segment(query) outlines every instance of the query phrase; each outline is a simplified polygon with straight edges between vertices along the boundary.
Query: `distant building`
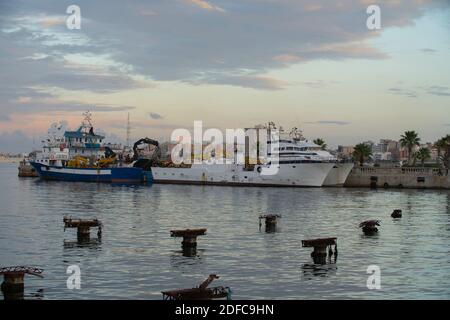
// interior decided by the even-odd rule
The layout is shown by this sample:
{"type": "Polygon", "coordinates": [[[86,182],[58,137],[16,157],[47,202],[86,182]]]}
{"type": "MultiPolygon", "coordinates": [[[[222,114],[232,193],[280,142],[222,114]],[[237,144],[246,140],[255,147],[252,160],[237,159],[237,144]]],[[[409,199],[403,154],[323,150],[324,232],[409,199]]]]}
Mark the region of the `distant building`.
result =
{"type": "Polygon", "coordinates": [[[372,159],[375,161],[373,162],[388,161],[393,161],[391,152],[376,152],[372,154],[372,159]]]}
{"type": "Polygon", "coordinates": [[[346,160],[351,159],[353,154],[354,148],[354,146],[343,146],[339,145],[338,148],[337,153],[338,151],[338,158],[346,160]]]}

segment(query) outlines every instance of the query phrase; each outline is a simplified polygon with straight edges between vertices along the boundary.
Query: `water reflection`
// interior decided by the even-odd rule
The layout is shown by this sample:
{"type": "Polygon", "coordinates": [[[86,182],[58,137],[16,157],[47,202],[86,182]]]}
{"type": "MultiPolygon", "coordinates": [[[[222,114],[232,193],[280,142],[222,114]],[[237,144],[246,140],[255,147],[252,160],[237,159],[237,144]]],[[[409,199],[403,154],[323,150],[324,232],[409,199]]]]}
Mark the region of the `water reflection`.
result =
{"type": "Polygon", "coordinates": [[[34,292],[26,293],[26,288],[23,287],[19,290],[15,290],[11,291],[3,289],[3,283],[1,291],[5,300],[40,300],[44,298],[44,290],[45,289],[41,288],[34,292]]]}
{"type": "Polygon", "coordinates": [[[328,263],[312,264],[303,264],[301,268],[302,269],[301,278],[306,280],[310,280],[316,277],[327,277],[331,275],[335,275],[337,270],[336,260],[335,258],[332,262],[330,258],[328,263]]]}
{"type": "Polygon", "coordinates": [[[24,293],[23,291],[19,292],[11,292],[3,291],[2,289],[3,297],[4,295],[4,300],[24,300],[24,293]]]}
{"type": "Polygon", "coordinates": [[[64,240],[63,244],[64,248],[64,249],[77,248],[79,248],[100,249],[102,243],[101,238],[80,238],[76,240],[64,240]]]}
{"type": "Polygon", "coordinates": [[[64,183],[17,179],[17,167],[0,165],[0,262],[5,265],[33,264],[43,266],[49,276],[38,282],[27,281],[24,299],[59,299],[63,298],[88,299],[161,299],[161,291],[168,288],[192,287],[193,279],[201,279],[212,272],[219,274],[232,287],[235,299],[269,299],[273,298],[324,299],[376,298],[391,299],[448,299],[450,295],[450,256],[447,251],[450,246],[450,191],[382,190],[331,188],[298,189],[294,188],[249,188],[160,185],[132,187],[76,183],[64,183]],[[312,239],[320,235],[333,235],[340,239],[339,273],[335,262],[327,257],[325,264],[315,264],[307,251],[299,250],[301,239],[312,239]],[[71,215],[81,218],[98,217],[107,227],[102,240],[91,239],[86,243],[77,241],[76,232],[64,234],[61,225],[62,217],[71,215]],[[208,252],[199,249],[184,255],[178,240],[171,243],[167,233],[175,226],[208,228],[209,234],[205,247],[208,252]],[[382,265],[387,285],[379,292],[368,292],[365,285],[367,265],[382,265]],[[258,232],[256,220],[259,213],[281,213],[282,232],[265,232],[264,226],[258,232]],[[81,290],[68,290],[66,268],[73,264],[80,264],[86,286],[81,290]],[[382,219],[383,223],[377,235],[366,237],[356,226],[365,219],[382,219]],[[403,210],[403,219],[395,220],[389,216],[393,208],[403,210]],[[301,286],[301,278],[314,279],[314,285],[301,286]],[[33,297],[39,288],[45,288],[45,297],[33,297]]]}
{"type": "Polygon", "coordinates": [[[175,251],[174,250],[170,256],[170,265],[174,268],[183,268],[191,266],[196,266],[201,265],[204,261],[204,251],[206,250],[200,249],[196,249],[195,252],[185,252],[185,250],[175,251]]]}

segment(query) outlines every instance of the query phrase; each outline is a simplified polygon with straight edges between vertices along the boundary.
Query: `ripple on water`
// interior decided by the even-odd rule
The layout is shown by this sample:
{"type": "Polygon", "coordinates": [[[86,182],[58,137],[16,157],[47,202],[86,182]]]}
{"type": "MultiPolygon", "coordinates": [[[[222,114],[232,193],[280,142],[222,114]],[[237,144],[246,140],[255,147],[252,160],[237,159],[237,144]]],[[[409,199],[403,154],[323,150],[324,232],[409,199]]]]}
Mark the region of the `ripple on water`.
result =
{"type": "Polygon", "coordinates": [[[346,299],[350,298],[373,299],[450,299],[450,195],[449,191],[385,190],[326,188],[301,189],[291,188],[241,188],[163,185],[126,187],[103,184],[49,182],[32,179],[17,179],[15,165],[0,164],[1,207],[0,212],[0,260],[3,265],[35,265],[45,269],[45,279],[28,277],[26,281],[26,297],[32,299],[129,299],[160,299],[162,290],[197,286],[211,272],[222,276],[212,284],[231,286],[234,298],[289,299],[346,299]],[[62,217],[71,215],[78,217],[98,217],[105,224],[102,240],[85,246],[77,245],[75,230],[63,230],[62,217]],[[339,253],[336,263],[322,266],[312,265],[309,248],[301,248],[301,239],[337,236],[339,253]],[[170,238],[169,231],[175,228],[193,228],[206,227],[209,234],[198,238],[198,251],[195,257],[183,257],[180,246],[181,240],[170,238]],[[277,232],[268,234],[259,229],[258,215],[268,212],[281,214],[277,232]],[[67,290],[66,267],[78,263],[82,273],[82,290],[67,290]],[[382,290],[367,290],[367,266],[376,264],[381,268],[382,290]],[[381,219],[380,234],[370,237],[364,236],[357,225],[365,219],[381,219]],[[391,219],[390,214],[395,207],[404,210],[402,219],[391,219]]]}

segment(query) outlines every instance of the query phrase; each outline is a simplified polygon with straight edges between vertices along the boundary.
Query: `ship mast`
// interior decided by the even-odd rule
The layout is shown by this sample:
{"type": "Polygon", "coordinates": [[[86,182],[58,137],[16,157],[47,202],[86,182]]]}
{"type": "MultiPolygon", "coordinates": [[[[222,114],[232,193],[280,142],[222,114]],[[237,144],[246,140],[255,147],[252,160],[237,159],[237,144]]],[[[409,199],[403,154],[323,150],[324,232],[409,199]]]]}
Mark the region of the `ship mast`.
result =
{"type": "Polygon", "coordinates": [[[84,119],[82,123],[82,128],[84,133],[89,133],[89,130],[92,128],[91,113],[90,111],[87,111],[83,113],[84,119]]]}
{"type": "Polygon", "coordinates": [[[126,146],[129,147],[130,147],[130,136],[131,132],[130,119],[130,114],[128,113],[127,123],[126,134],[126,146]]]}

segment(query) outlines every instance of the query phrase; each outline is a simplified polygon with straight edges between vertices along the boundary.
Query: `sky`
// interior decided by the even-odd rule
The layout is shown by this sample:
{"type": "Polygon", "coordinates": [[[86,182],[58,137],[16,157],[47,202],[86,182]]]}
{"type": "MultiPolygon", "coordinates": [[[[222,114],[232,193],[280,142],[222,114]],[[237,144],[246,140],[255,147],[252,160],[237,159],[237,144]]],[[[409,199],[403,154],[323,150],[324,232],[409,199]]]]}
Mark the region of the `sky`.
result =
{"type": "Polygon", "coordinates": [[[201,120],[205,128],[241,128],[274,121],[287,129],[299,127],[307,138],[323,138],[329,146],[352,145],[362,141],[389,138],[397,139],[405,130],[416,130],[424,141],[434,141],[450,131],[450,0],[174,0],[126,1],[0,0],[0,152],[24,152],[40,146],[39,142],[53,122],[66,121],[69,128],[75,129],[82,120],[82,111],[91,110],[95,127],[106,133],[111,140],[125,141],[127,117],[130,113],[133,141],[146,136],[166,141],[175,128],[192,128],[194,120],[201,120]],[[369,14],[365,10],[373,3],[381,8],[381,30],[369,30],[366,24],[369,14]],[[78,5],[81,13],[81,30],[66,28],[67,6],[78,5]]]}

